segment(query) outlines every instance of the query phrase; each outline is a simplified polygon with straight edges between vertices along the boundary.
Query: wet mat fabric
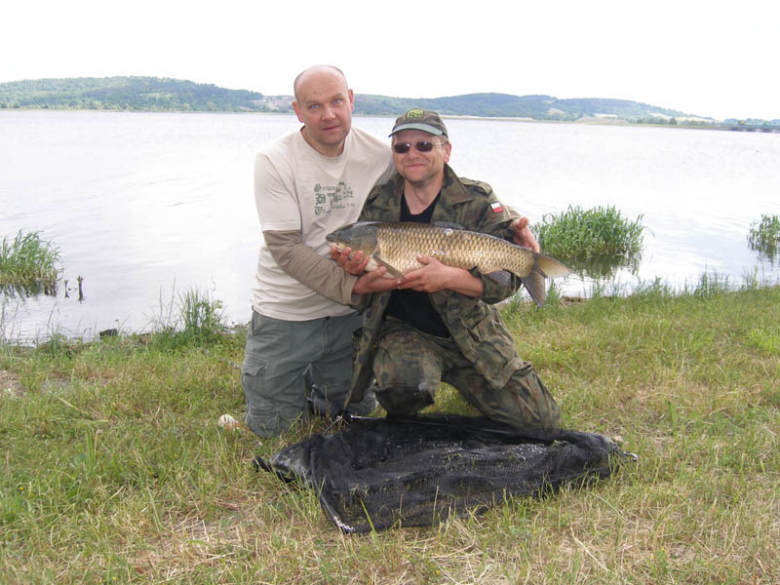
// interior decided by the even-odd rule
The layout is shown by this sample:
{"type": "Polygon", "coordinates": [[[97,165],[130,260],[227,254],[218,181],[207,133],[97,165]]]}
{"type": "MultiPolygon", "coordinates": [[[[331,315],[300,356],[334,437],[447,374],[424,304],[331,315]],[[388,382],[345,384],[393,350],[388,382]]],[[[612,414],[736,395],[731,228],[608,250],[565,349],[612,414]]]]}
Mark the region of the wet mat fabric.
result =
{"type": "Polygon", "coordinates": [[[406,421],[371,418],[354,418],[334,432],[317,435],[281,450],[268,461],[256,457],[255,466],[273,472],[286,481],[300,480],[308,487],[317,491],[323,507],[332,521],[344,532],[381,531],[392,527],[434,525],[451,515],[484,510],[508,497],[546,494],[568,482],[586,483],[609,476],[625,457],[614,442],[602,435],[564,430],[522,431],[481,418],[449,416],[410,419],[406,421]]]}

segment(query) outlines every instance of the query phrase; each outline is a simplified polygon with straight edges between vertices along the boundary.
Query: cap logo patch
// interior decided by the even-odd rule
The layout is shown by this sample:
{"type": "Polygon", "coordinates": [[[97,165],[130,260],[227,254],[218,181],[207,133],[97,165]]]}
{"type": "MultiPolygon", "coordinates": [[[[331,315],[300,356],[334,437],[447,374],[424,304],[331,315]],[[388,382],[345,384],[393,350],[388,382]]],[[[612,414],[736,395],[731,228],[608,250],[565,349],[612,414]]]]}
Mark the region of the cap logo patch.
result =
{"type": "Polygon", "coordinates": [[[415,118],[415,119],[424,117],[424,110],[420,109],[414,109],[409,111],[408,111],[406,115],[407,118],[415,118]]]}

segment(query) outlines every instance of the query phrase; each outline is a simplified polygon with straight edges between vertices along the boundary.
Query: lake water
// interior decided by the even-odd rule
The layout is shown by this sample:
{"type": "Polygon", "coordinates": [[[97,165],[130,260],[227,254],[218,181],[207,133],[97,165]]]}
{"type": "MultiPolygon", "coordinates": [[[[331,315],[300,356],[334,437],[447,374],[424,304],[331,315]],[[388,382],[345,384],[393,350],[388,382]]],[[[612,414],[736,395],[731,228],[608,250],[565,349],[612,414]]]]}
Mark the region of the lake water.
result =
{"type": "MultiPolygon", "coordinates": [[[[183,292],[196,287],[224,303],[226,321],[240,323],[250,318],[250,289],[261,235],[252,193],[254,153],[264,142],[299,127],[293,115],[0,111],[0,237],[13,238],[19,230],[36,231],[60,249],[63,274],[69,286],[60,286],[56,297],[3,298],[0,332],[6,339],[30,342],[55,333],[87,339],[108,328],[139,332],[147,329],[183,292]],[[83,300],[78,300],[76,279],[83,276],[83,300]]],[[[447,121],[453,145],[452,166],[459,174],[489,182],[500,197],[534,221],[573,205],[585,208],[613,205],[631,220],[642,214],[646,228],[645,248],[637,274],[621,273],[617,278],[627,286],[659,277],[673,286],[695,285],[704,271],[727,276],[736,284],[757,269],[759,279],[779,281],[780,267],[746,246],[750,226],[765,214],[780,215],[780,135],[701,130],[461,119],[447,121]]],[[[385,137],[392,126],[392,118],[358,118],[353,124],[385,137]]],[[[589,284],[571,276],[562,286],[570,294],[584,294],[589,284]]]]}

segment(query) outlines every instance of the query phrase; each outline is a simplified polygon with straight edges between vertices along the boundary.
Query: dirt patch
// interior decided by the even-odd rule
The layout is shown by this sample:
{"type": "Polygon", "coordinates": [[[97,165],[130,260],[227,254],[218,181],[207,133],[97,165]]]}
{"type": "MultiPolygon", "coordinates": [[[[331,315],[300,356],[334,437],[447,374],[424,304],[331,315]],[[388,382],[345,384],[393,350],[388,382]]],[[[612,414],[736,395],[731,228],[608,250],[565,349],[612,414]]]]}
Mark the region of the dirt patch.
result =
{"type": "Polygon", "coordinates": [[[22,386],[19,381],[19,377],[13,373],[0,369],[0,396],[4,397],[9,396],[7,397],[19,398],[23,396],[22,386]]]}

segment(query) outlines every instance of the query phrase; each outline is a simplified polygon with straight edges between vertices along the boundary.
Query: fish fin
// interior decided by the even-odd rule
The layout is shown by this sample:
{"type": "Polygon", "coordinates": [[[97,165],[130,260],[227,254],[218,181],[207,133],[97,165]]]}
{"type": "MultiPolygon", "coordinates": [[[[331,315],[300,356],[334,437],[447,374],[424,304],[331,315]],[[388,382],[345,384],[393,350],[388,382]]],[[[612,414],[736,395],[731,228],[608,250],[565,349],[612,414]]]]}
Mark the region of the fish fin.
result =
{"type": "Polygon", "coordinates": [[[556,259],[538,253],[535,257],[534,271],[538,271],[545,277],[553,278],[566,276],[570,273],[570,269],[556,259]]]}
{"type": "Polygon", "coordinates": [[[527,276],[519,278],[537,306],[541,308],[544,304],[546,297],[545,279],[542,273],[534,268],[527,276]]]}
{"type": "Polygon", "coordinates": [[[444,229],[449,229],[466,230],[465,226],[457,223],[451,222],[434,222],[430,225],[444,229]]]}
{"type": "Polygon", "coordinates": [[[535,254],[535,259],[534,266],[530,273],[524,277],[520,278],[522,282],[532,299],[538,307],[543,307],[546,297],[546,287],[545,278],[561,277],[566,276],[570,273],[569,268],[553,258],[540,254],[535,254]]]}
{"type": "Polygon", "coordinates": [[[385,266],[387,269],[387,273],[383,276],[388,277],[388,275],[392,275],[392,277],[404,279],[406,277],[399,271],[394,267],[381,259],[377,256],[375,254],[372,258],[379,264],[385,266]]]}
{"type": "Polygon", "coordinates": [[[511,273],[506,270],[496,271],[484,275],[494,281],[500,285],[505,287],[510,285],[511,273]]]}

